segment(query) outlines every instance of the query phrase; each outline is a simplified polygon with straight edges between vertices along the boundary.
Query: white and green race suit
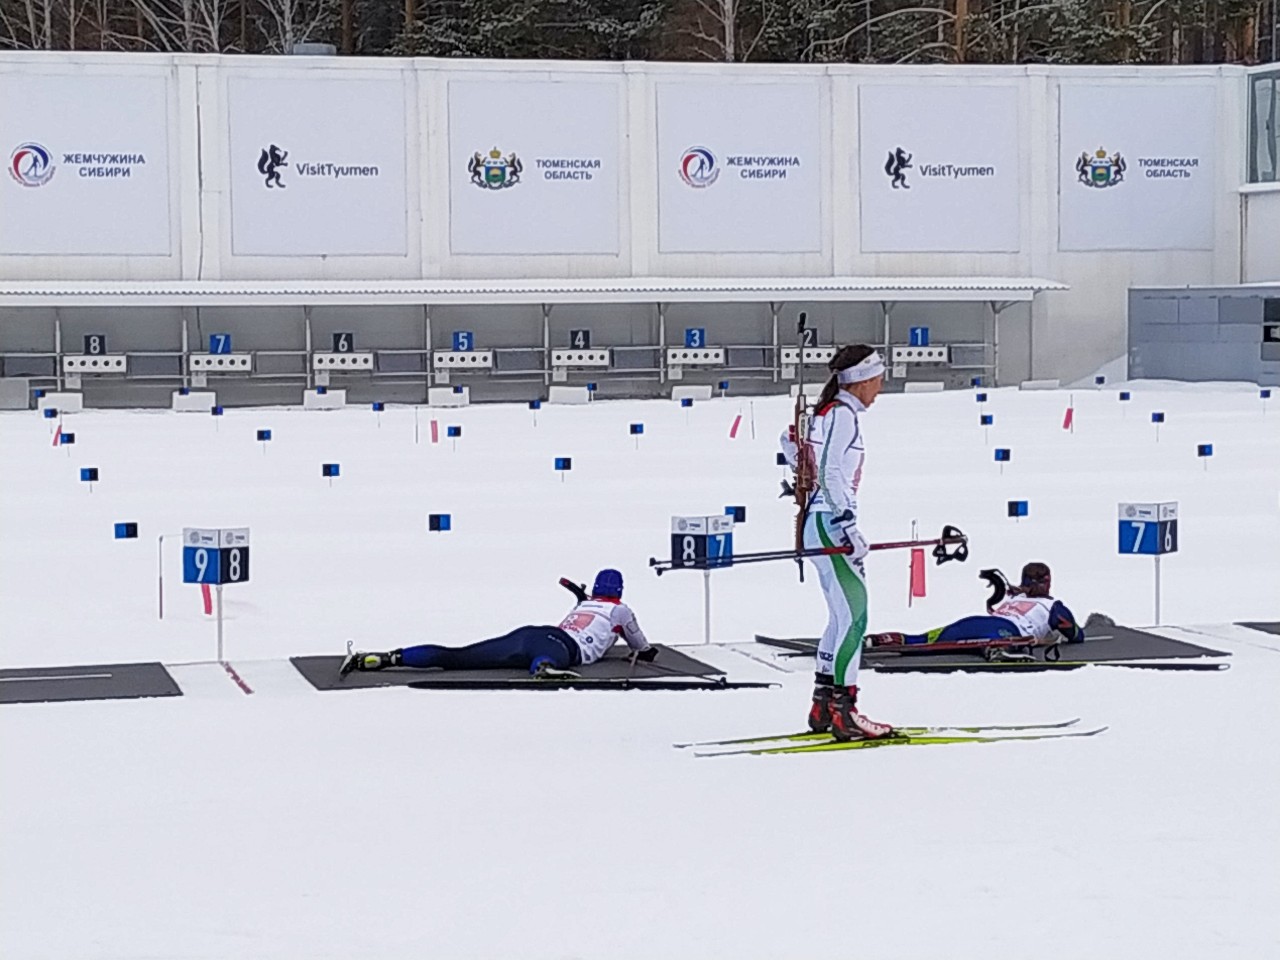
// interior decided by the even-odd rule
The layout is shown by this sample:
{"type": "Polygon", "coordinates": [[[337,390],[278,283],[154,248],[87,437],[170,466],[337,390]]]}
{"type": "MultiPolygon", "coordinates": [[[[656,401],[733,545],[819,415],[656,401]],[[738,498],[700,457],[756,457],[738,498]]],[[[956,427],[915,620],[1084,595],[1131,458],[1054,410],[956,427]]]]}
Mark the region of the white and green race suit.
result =
{"type": "MultiPolygon", "coordinates": [[[[849,512],[856,524],[858,516],[857,492],[860,484],[865,452],[858,417],[867,408],[847,391],[841,390],[834,401],[816,411],[807,437],[815,466],[816,489],[812,493],[804,530],[805,549],[844,545],[844,540],[832,519],[849,512]]],[[[818,648],[816,672],[833,676],[836,687],[855,686],[867,620],[868,598],[862,561],[853,561],[847,553],[812,557],[828,608],[829,618],[818,648]]]]}

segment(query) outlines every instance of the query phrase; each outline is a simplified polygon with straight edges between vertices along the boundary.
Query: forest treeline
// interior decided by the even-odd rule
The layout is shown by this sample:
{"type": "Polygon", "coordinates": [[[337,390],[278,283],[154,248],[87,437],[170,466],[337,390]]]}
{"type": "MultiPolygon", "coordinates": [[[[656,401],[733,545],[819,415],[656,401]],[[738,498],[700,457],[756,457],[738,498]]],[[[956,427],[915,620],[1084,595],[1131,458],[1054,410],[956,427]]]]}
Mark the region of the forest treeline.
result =
{"type": "Polygon", "coordinates": [[[0,0],[0,44],[9,49],[288,54],[300,43],[331,43],[343,55],[817,63],[1148,64],[1259,63],[1280,60],[1280,0],[793,0],[302,0],[0,0]]]}

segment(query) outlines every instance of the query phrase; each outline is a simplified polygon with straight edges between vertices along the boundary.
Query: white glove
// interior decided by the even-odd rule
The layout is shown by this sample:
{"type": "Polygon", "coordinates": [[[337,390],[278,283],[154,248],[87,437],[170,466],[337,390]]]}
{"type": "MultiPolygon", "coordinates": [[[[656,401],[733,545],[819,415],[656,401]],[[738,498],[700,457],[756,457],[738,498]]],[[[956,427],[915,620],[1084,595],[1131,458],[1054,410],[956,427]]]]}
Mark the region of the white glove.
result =
{"type": "Polygon", "coordinates": [[[857,528],[856,522],[850,516],[847,520],[844,515],[833,519],[840,539],[850,548],[849,555],[854,561],[862,560],[869,552],[869,544],[857,528]]]}

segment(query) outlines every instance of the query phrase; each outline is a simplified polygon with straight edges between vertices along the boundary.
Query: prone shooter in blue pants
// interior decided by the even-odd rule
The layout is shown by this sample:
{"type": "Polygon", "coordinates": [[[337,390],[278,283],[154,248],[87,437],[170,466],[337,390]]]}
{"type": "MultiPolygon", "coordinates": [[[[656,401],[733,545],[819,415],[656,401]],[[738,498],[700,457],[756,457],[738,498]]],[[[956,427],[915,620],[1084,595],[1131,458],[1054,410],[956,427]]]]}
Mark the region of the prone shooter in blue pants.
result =
{"type": "Polygon", "coordinates": [[[983,641],[1024,640],[1027,646],[1046,642],[1051,633],[1057,633],[1066,643],[1084,642],[1085,632],[1066,605],[1050,596],[1051,572],[1046,563],[1032,562],[1024,566],[1019,586],[1010,585],[998,570],[985,570],[979,575],[992,586],[993,592],[987,603],[988,615],[969,616],[921,634],[884,633],[867,635],[867,640],[872,648],[931,645],[971,644],[981,646],[983,641]]]}

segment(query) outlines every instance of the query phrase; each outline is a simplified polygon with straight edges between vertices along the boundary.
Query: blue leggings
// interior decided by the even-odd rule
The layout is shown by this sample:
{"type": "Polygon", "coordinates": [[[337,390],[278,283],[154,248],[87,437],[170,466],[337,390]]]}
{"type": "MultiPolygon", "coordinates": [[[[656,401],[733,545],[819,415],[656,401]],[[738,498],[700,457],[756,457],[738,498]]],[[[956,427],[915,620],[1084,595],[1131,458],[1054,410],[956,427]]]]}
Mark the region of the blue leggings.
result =
{"type": "Polygon", "coordinates": [[[986,639],[1014,638],[1022,635],[1021,629],[1012,621],[1002,617],[992,616],[972,616],[961,619],[941,628],[923,634],[905,635],[905,644],[926,644],[940,642],[953,642],[986,639]]]}
{"type": "Polygon", "coordinates": [[[427,644],[405,647],[402,652],[402,665],[418,668],[438,668],[446,670],[466,670],[512,668],[531,669],[536,661],[547,658],[555,668],[566,669],[581,663],[581,651],[577,644],[565,631],[553,626],[522,626],[503,636],[456,648],[427,644]]]}

